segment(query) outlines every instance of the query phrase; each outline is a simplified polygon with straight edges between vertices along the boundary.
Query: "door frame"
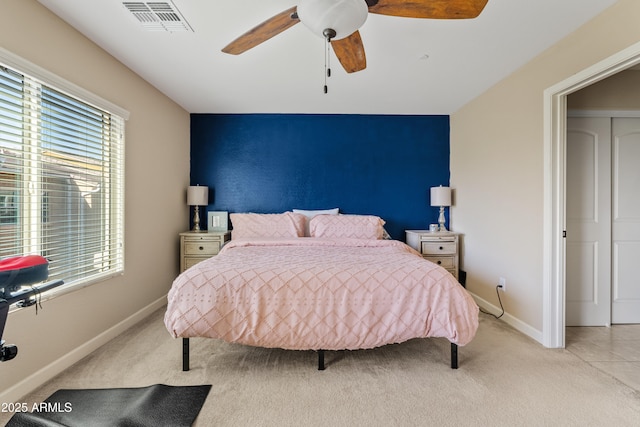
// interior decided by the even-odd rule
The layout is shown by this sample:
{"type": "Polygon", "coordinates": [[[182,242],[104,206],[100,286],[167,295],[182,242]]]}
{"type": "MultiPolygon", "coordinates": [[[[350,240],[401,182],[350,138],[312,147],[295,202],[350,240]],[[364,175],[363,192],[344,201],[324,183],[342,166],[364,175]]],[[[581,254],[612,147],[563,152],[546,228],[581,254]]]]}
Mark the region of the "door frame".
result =
{"type": "Polygon", "coordinates": [[[546,89],[543,96],[544,155],[543,218],[543,329],[542,333],[543,345],[550,348],[565,348],[566,247],[563,233],[566,229],[566,206],[565,202],[566,180],[566,138],[567,96],[572,93],[635,65],[640,63],[640,41],[623,50],[546,89]]]}

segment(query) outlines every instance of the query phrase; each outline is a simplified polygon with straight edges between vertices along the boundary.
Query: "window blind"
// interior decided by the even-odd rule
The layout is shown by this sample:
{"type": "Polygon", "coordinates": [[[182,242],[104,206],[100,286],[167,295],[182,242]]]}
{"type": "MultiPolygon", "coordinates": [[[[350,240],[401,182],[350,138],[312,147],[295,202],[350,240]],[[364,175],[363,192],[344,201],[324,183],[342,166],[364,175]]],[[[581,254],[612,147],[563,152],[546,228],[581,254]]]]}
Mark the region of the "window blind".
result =
{"type": "Polygon", "coordinates": [[[49,259],[49,279],[63,279],[67,285],[85,283],[123,272],[124,266],[124,119],[47,85],[36,79],[0,64],[0,258],[30,254],[39,254],[49,259]]]}

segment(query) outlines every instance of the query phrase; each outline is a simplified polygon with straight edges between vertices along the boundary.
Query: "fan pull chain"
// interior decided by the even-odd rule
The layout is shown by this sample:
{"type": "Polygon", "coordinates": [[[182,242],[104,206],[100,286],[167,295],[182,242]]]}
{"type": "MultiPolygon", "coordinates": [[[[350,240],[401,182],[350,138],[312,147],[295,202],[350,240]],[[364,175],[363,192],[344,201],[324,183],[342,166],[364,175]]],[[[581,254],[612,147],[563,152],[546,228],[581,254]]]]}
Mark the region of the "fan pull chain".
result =
{"type": "Polygon", "coordinates": [[[324,88],[324,93],[327,94],[328,92],[327,78],[331,76],[330,59],[330,40],[327,36],[325,39],[325,47],[326,45],[325,54],[325,70],[324,83],[325,81],[324,88]]]}

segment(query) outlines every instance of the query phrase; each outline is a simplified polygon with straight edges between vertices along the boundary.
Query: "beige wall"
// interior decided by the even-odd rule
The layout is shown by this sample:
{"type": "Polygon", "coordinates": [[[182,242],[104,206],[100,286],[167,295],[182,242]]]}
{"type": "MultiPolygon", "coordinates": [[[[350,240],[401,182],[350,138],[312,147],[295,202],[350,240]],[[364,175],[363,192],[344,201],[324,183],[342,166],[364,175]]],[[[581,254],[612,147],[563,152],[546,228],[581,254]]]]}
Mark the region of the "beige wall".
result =
{"type": "Polygon", "coordinates": [[[640,70],[626,70],[569,95],[567,98],[567,108],[570,110],[601,110],[636,111],[640,110],[640,70]]]}
{"type": "Polygon", "coordinates": [[[503,299],[509,321],[540,341],[543,324],[543,171],[543,91],[551,86],[639,41],[640,29],[636,21],[640,13],[640,2],[636,0],[620,0],[610,8],[520,69],[453,114],[451,118],[451,184],[456,192],[456,204],[452,211],[453,229],[464,233],[464,269],[468,272],[467,288],[482,299],[498,306],[495,290],[499,277],[506,277],[507,291],[503,299]]]}
{"type": "Polygon", "coordinates": [[[0,0],[0,45],[11,52],[129,111],[131,116],[126,125],[125,274],[46,302],[36,316],[34,307],[10,313],[4,337],[7,341],[18,345],[19,353],[17,359],[0,364],[0,396],[13,396],[8,390],[15,389],[23,379],[74,351],[118,323],[164,297],[178,271],[177,233],[188,228],[188,209],[185,203],[185,189],[189,181],[189,149],[190,121],[188,113],[34,0],[0,0]]]}

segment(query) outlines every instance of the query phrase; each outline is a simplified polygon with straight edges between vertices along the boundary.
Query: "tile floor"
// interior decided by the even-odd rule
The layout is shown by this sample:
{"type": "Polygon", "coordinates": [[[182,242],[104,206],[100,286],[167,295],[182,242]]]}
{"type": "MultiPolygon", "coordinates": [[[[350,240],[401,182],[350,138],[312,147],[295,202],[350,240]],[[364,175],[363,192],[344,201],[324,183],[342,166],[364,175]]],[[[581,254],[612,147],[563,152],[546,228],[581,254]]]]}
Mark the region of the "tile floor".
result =
{"type": "Polygon", "coordinates": [[[640,392],[640,325],[614,325],[610,327],[567,327],[565,336],[566,342],[566,349],[598,369],[613,376],[623,383],[640,392]]]}

